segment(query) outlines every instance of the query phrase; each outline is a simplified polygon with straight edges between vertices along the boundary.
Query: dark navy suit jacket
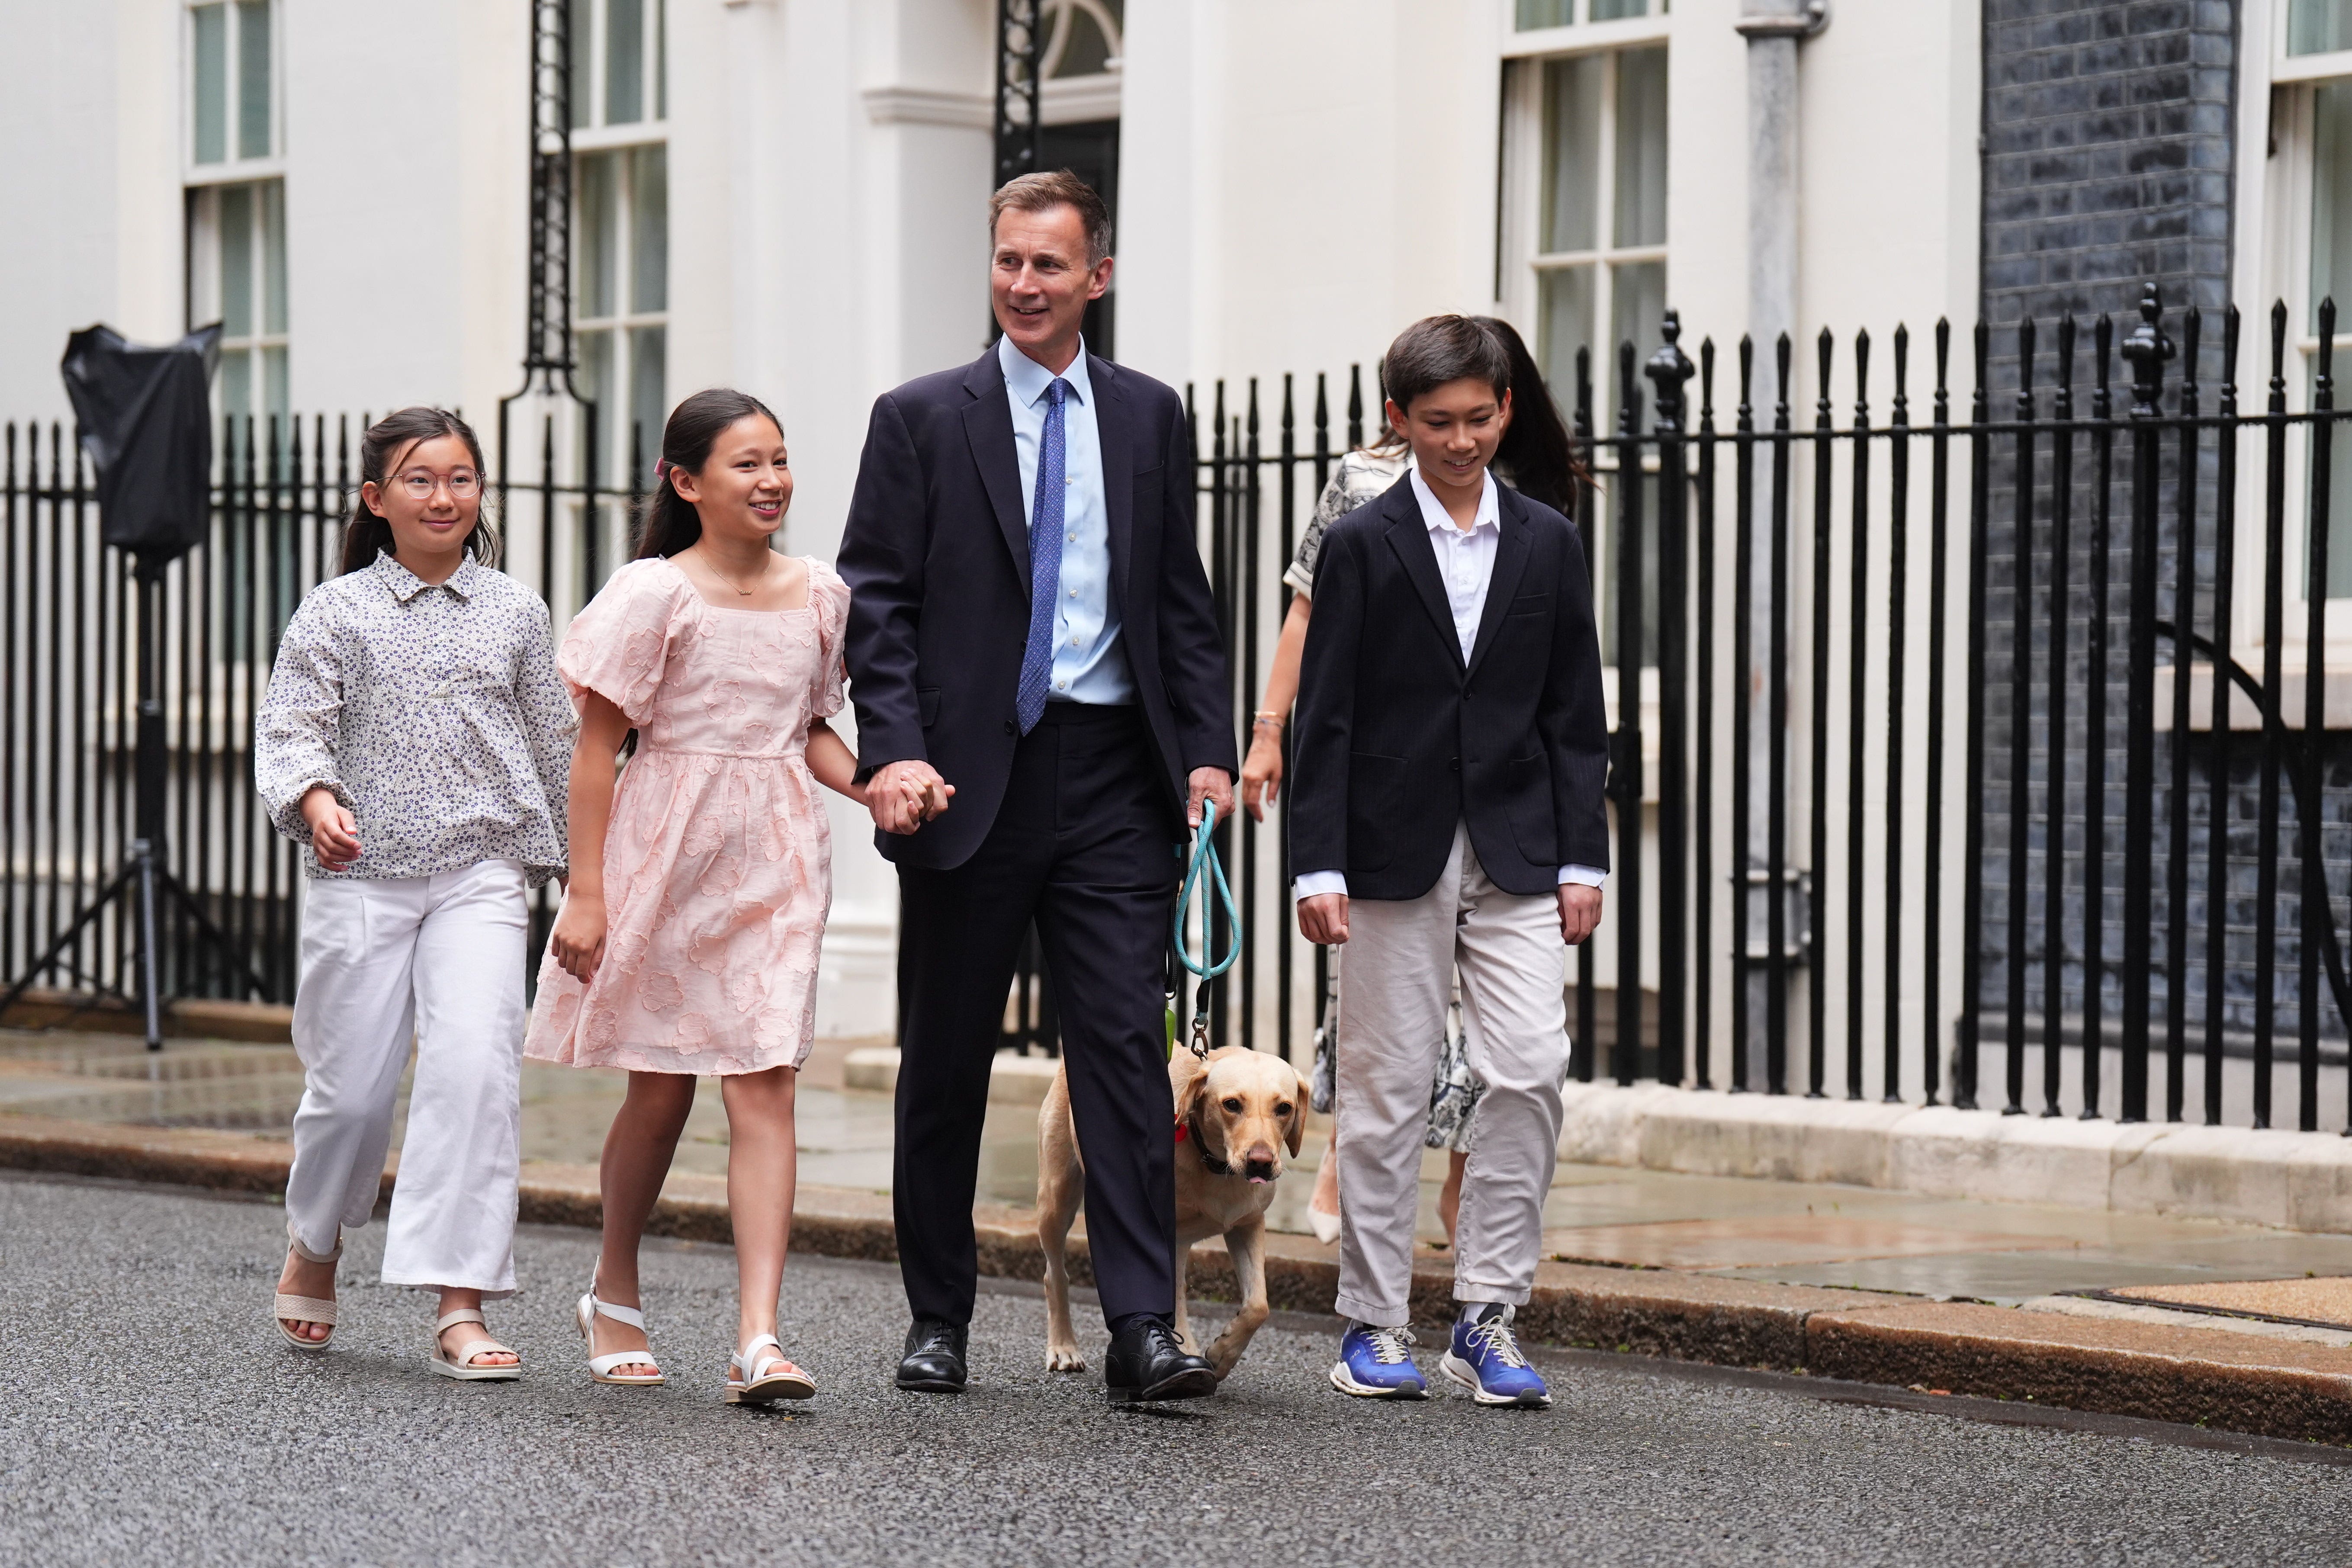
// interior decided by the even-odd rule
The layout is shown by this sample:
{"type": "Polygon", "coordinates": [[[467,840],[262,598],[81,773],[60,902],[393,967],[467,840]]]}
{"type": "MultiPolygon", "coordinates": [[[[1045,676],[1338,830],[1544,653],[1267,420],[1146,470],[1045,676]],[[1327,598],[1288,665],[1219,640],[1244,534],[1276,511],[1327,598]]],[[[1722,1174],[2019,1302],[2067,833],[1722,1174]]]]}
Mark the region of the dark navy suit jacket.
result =
{"type": "MultiPolygon", "coordinates": [[[[837,564],[852,593],[845,647],[858,728],[859,778],[896,760],[927,759],[957,791],[951,809],[911,836],[876,835],[881,853],[902,865],[947,870],[965,862],[986,837],[1002,802],[1018,737],[1014,697],[1030,621],[1030,553],[1012,418],[1002,368],[992,347],[971,364],[915,379],[876,400],[837,564]]],[[[1182,401],[1163,383],[1090,355],[1087,372],[1097,396],[1113,598],[1120,618],[1119,650],[1129,664],[1159,774],[1166,780],[1171,841],[1182,837],[1187,774],[1207,765],[1238,773],[1230,680],[1213,599],[1195,544],[1193,472],[1182,401]]]]}
{"type": "Polygon", "coordinates": [[[1433,543],[1408,475],[1378,499],[1330,524],[1320,548],[1293,732],[1292,872],[1344,871],[1351,897],[1407,900],[1429,891],[1444,868],[1458,824],[1467,821],[1472,845],[1489,879],[1510,894],[1549,894],[1563,863],[1608,869],[1607,730],[1589,572],[1575,526],[1558,511],[1499,485],[1499,544],[1477,634],[1465,663],[1433,543]]]}

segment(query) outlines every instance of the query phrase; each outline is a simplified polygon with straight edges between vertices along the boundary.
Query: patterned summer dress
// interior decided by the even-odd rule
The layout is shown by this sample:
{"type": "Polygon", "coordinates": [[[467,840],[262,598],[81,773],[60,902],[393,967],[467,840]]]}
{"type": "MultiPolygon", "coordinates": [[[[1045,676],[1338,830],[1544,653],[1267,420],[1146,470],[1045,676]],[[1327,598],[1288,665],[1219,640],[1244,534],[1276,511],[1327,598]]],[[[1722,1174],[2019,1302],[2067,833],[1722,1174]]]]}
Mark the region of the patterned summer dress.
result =
{"type": "Polygon", "coordinates": [[[549,955],[542,964],[525,1055],[545,1060],[646,1071],[730,1075],[801,1064],[813,1043],[818,958],[830,899],[829,828],[804,753],[809,725],[844,706],[843,637],[848,587],[828,566],[810,559],[808,605],[773,613],[710,605],[674,562],[653,557],[624,566],[570,626],[557,668],[577,701],[592,690],[613,701],[637,730],[637,749],[620,776],[605,847],[606,948],[594,979],[583,988],[549,955]]]}

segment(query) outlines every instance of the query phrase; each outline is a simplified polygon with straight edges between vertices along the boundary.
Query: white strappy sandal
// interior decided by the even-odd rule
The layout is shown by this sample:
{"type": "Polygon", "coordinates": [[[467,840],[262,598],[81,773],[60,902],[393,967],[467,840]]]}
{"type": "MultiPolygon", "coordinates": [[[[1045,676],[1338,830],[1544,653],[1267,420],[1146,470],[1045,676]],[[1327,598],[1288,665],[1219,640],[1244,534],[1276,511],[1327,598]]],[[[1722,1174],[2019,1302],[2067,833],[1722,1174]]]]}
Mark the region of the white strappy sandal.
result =
{"type": "Polygon", "coordinates": [[[813,1397],[817,1390],[811,1377],[782,1355],[781,1343],[772,1333],[756,1336],[742,1351],[730,1358],[730,1374],[726,1384],[725,1403],[764,1405],[779,1399],[801,1400],[813,1397]],[[774,1346],[776,1355],[760,1354],[762,1346],[774,1346]]]}
{"type": "MultiPolygon", "coordinates": [[[[336,1301],[279,1293],[275,1296],[271,1324],[293,1349],[309,1352],[321,1352],[330,1348],[338,1321],[336,1301]],[[286,1327],[288,1321],[323,1323],[331,1330],[326,1337],[314,1341],[299,1336],[286,1327]]],[[[310,1253],[296,1241],[289,1241],[289,1249],[309,1263],[330,1264],[339,1261],[343,1253],[340,1237],[333,1254],[321,1257],[310,1253]]]]}
{"type": "Polygon", "coordinates": [[[649,1347],[596,1355],[594,1348],[593,1322],[600,1315],[646,1332],[643,1310],[604,1302],[596,1298],[593,1281],[591,1289],[578,1300],[576,1322],[589,1352],[587,1366],[593,1381],[614,1385],[657,1386],[667,1380],[649,1347]],[[652,1375],[614,1375],[613,1368],[635,1363],[649,1365],[656,1369],[652,1375]]]}
{"type": "Polygon", "coordinates": [[[487,1330],[487,1321],[480,1310],[462,1309],[443,1315],[434,1325],[434,1346],[431,1363],[434,1373],[455,1379],[471,1381],[518,1381],[522,1371],[518,1352],[488,1337],[473,1344],[461,1360],[451,1360],[445,1352],[440,1338],[448,1328],[462,1323],[482,1324],[487,1330]],[[510,1364],[478,1364],[477,1357],[493,1353],[517,1354],[517,1361],[510,1364]]]}

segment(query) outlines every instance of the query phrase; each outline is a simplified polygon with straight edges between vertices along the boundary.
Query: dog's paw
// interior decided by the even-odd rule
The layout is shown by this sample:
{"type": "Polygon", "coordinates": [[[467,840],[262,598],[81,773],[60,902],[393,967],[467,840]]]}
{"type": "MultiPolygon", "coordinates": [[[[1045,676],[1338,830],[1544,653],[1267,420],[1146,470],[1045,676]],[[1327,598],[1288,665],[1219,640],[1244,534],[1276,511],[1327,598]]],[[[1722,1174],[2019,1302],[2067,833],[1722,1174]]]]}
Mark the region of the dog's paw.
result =
{"type": "Polygon", "coordinates": [[[1049,1372],[1061,1373],[1084,1373],[1087,1369],[1087,1363],[1082,1352],[1075,1345],[1048,1347],[1045,1364],[1049,1372]]]}

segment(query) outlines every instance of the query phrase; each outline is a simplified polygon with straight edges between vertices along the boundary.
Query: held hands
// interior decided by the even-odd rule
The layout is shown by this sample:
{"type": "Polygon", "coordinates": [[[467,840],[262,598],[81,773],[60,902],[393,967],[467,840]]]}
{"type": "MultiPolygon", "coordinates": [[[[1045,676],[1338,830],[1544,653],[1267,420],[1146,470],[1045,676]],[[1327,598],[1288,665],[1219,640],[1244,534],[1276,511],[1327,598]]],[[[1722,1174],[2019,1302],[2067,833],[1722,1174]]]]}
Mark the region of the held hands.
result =
{"type": "Polygon", "coordinates": [[[604,953],[607,934],[607,915],[601,891],[593,896],[582,896],[579,889],[570,887],[550,935],[550,949],[562,969],[584,984],[594,976],[604,953]]]}
{"type": "Polygon", "coordinates": [[[352,814],[324,786],[314,786],[303,796],[299,809],[310,828],[312,847],[322,868],[334,872],[346,869],[362,854],[352,814]]]}
{"type": "Polygon", "coordinates": [[[885,765],[871,776],[865,787],[867,806],[878,829],[896,835],[909,835],[947,810],[955,791],[926,760],[908,759],[885,765]]]}
{"type": "Polygon", "coordinates": [[[1575,946],[1583,943],[1597,927],[1602,912],[1602,890],[1599,888],[1579,883],[1561,883],[1558,889],[1561,933],[1566,945],[1575,946]]]}
{"type": "Polygon", "coordinates": [[[1349,939],[1349,896],[1343,893],[1328,893],[1312,896],[1297,902],[1297,916],[1301,933],[1308,942],[1320,945],[1343,945],[1349,939]]]}
{"type": "Polygon", "coordinates": [[[1202,806],[1204,800],[1215,805],[1219,823],[1229,821],[1234,811],[1234,799],[1231,774],[1223,769],[1216,767],[1202,767],[1192,770],[1189,776],[1189,796],[1187,807],[1187,827],[1197,828],[1202,817],[1202,806]]]}

